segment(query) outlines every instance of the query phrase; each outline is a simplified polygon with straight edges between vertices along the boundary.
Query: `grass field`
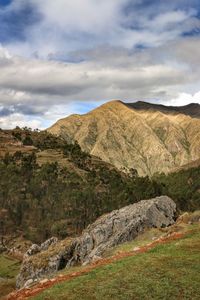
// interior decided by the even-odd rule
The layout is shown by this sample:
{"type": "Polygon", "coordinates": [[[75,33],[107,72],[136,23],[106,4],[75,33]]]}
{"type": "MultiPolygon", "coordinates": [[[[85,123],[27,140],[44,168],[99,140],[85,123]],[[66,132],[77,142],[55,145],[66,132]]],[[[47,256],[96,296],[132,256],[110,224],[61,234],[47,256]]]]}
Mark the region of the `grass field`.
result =
{"type": "MultiPolygon", "coordinates": [[[[39,295],[31,298],[37,300],[52,300],[56,299],[69,300],[75,300],[79,299],[86,300],[108,300],[112,299],[121,300],[129,300],[140,299],[144,300],[155,299],[181,299],[188,299],[195,300],[200,299],[200,225],[191,225],[192,232],[179,240],[173,241],[169,243],[156,246],[155,248],[145,253],[123,259],[109,265],[100,267],[84,275],[67,282],[60,283],[45,291],[39,295]]],[[[126,244],[127,249],[130,248],[126,244]]]]}
{"type": "Polygon", "coordinates": [[[15,278],[17,275],[19,271],[20,266],[20,262],[18,260],[14,259],[2,254],[1,256],[0,254],[0,299],[4,296],[10,292],[15,289],[15,278]]]}

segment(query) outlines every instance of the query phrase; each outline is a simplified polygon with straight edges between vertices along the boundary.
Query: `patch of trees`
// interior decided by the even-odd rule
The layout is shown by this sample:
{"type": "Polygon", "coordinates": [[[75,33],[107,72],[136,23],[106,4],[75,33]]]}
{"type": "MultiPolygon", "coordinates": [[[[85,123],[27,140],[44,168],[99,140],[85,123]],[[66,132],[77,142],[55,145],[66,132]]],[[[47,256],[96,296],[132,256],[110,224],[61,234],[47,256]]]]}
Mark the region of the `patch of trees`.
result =
{"type": "Polygon", "coordinates": [[[200,166],[195,168],[191,168],[187,170],[182,170],[178,172],[167,175],[163,174],[159,174],[154,176],[154,180],[161,186],[162,193],[167,195],[171,197],[177,204],[178,209],[182,211],[194,211],[200,209],[200,166]]]}
{"type": "MultiPolygon", "coordinates": [[[[95,167],[87,163],[89,167],[81,173],[64,168],[59,167],[57,163],[46,163],[41,166],[37,165],[35,153],[29,154],[24,154],[16,153],[13,157],[7,155],[5,159],[0,162],[0,207],[7,211],[7,218],[4,219],[4,232],[12,232],[18,230],[22,231],[26,237],[34,242],[41,242],[52,235],[56,235],[62,238],[68,236],[79,234],[86,226],[102,214],[146,198],[150,198],[156,196],[159,192],[159,188],[156,183],[147,178],[131,178],[113,169],[109,169],[106,165],[102,165],[95,167]]],[[[73,157],[79,156],[81,150],[70,148],[73,157]]],[[[82,160],[86,159],[84,153],[83,156],[82,160]]]]}

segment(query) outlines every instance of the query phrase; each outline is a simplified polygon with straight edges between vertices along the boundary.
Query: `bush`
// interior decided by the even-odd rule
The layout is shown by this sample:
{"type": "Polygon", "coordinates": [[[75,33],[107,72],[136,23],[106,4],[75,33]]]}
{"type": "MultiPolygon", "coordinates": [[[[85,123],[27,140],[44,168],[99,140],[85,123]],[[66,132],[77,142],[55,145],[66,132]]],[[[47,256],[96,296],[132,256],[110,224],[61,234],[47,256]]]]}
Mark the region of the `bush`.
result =
{"type": "Polygon", "coordinates": [[[23,145],[30,146],[34,145],[33,144],[33,141],[30,135],[26,135],[26,136],[23,141],[23,145]]]}
{"type": "Polygon", "coordinates": [[[51,230],[51,234],[56,236],[62,239],[68,236],[67,229],[68,225],[68,221],[66,220],[61,220],[56,222],[52,225],[51,230]]]}

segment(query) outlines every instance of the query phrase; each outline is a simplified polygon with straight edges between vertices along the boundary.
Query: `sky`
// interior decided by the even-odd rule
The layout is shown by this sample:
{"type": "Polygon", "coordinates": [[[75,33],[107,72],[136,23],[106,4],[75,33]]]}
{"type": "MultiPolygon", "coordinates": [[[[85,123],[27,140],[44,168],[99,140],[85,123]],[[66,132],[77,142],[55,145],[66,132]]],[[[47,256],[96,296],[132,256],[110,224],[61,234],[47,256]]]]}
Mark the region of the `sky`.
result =
{"type": "Polygon", "coordinates": [[[16,126],[26,126],[34,128],[46,128],[59,119],[74,113],[83,114],[109,100],[118,99],[127,102],[145,101],[170,105],[185,105],[189,103],[200,103],[200,9],[199,0],[72,0],[0,0],[0,128],[12,128],[16,126]]]}

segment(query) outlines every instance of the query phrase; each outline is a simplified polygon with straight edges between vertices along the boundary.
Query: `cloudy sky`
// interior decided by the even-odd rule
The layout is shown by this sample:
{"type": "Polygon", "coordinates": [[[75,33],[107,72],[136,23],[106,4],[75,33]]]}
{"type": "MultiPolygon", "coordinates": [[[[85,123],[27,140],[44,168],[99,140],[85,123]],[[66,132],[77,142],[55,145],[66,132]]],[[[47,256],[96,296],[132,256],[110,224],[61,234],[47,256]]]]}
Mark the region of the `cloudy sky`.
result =
{"type": "Polygon", "coordinates": [[[68,0],[0,0],[0,128],[11,128],[17,125],[44,128],[50,125],[58,119],[72,113],[84,113],[106,101],[116,99],[132,102],[140,100],[173,105],[183,105],[193,102],[200,103],[200,11],[199,0],[68,0]]]}

